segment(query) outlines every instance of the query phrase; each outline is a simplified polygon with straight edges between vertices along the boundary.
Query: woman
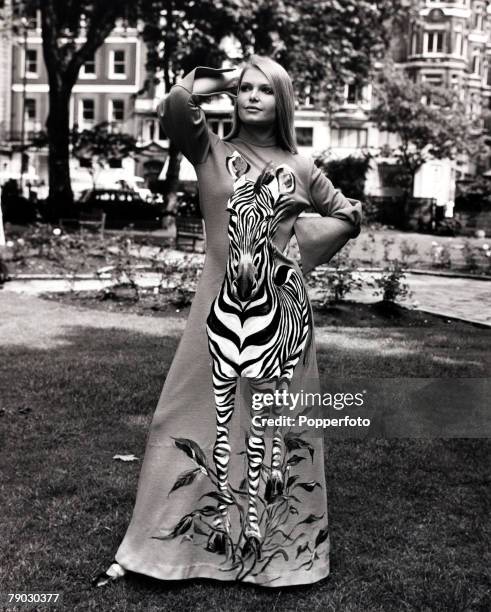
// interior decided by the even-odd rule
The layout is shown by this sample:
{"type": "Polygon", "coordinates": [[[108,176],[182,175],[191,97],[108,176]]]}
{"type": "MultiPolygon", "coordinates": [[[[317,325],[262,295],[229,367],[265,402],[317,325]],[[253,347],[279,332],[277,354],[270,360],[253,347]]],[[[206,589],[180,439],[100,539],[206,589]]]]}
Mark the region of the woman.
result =
{"type": "MultiPolygon", "coordinates": [[[[128,570],[167,580],[197,577],[245,581],[272,587],[316,582],[329,574],[329,547],[322,433],[277,429],[271,441],[262,429],[251,429],[251,388],[241,380],[234,392],[225,430],[220,405],[220,355],[234,338],[227,326],[227,307],[233,291],[243,305],[260,283],[261,258],[256,251],[240,255],[240,262],[233,268],[233,250],[241,241],[251,249],[263,243],[259,228],[271,228],[272,218],[276,215],[271,251],[274,280],[272,291],[280,291],[282,283],[302,275],[299,267],[283,254],[294,231],[298,237],[304,272],[330,257],[360,231],[361,203],[345,198],[308,158],[297,153],[294,126],[294,95],[291,81],[284,68],[269,58],[253,56],[242,70],[196,68],[173,87],[158,111],[165,130],[196,169],[207,240],[206,260],[184,333],[171,366],[150,429],[132,520],[110,568],[97,579],[98,586],[122,576],[128,570]],[[232,132],[223,140],[209,130],[198,102],[200,96],[237,91],[232,132]],[[307,234],[299,216],[309,206],[327,219],[314,219],[314,235],[307,234]],[[240,211],[247,205],[250,217],[240,230],[240,211]],[[261,217],[260,206],[270,206],[269,213],[261,217]],[[223,322],[213,318],[212,312],[223,313],[223,322]],[[226,276],[238,270],[235,280],[226,276]],[[252,200],[244,204],[245,192],[252,200]]],[[[300,330],[292,377],[285,382],[289,391],[315,391],[320,388],[314,346],[300,330]]],[[[278,333],[271,332],[275,343],[293,335],[284,317],[278,333]]],[[[308,315],[297,321],[311,321],[310,304],[308,315]]]]}

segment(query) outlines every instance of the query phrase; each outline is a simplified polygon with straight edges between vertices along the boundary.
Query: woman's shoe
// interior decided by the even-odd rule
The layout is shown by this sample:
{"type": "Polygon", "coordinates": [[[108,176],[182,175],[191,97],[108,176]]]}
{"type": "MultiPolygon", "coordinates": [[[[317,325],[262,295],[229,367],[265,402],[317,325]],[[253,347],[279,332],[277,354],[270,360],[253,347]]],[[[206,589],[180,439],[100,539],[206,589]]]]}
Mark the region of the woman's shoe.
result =
{"type": "Polygon", "coordinates": [[[98,575],[92,580],[92,586],[99,587],[106,586],[108,583],[113,582],[121,578],[126,574],[126,570],[120,565],[115,561],[114,561],[108,569],[104,572],[102,572],[98,575]]]}

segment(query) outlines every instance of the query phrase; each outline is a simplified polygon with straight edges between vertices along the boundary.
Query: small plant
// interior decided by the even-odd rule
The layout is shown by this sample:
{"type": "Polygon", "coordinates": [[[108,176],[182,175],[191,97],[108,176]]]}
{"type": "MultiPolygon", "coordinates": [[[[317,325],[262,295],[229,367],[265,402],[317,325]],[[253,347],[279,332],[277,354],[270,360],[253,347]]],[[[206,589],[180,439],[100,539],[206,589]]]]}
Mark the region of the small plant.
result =
{"type": "Polygon", "coordinates": [[[486,244],[481,245],[485,262],[484,272],[488,274],[491,274],[491,249],[489,244],[485,243],[486,244]]]}
{"type": "Polygon", "coordinates": [[[395,239],[392,237],[387,237],[387,236],[382,238],[383,254],[383,261],[387,262],[390,261],[390,250],[393,245],[394,245],[395,239]]]}
{"type": "Polygon", "coordinates": [[[20,237],[13,240],[9,240],[5,243],[9,253],[9,259],[14,262],[16,262],[22,266],[26,266],[30,253],[30,249],[29,245],[24,238],[20,237]]]}
{"type": "Polygon", "coordinates": [[[399,246],[401,261],[406,266],[411,257],[418,255],[418,247],[415,245],[410,245],[406,239],[402,239],[399,246]]]}
{"type": "Polygon", "coordinates": [[[350,259],[348,253],[341,253],[332,259],[332,267],[326,270],[318,270],[313,272],[309,278],[309,285],[320,293],[319,303],[320,309],[327,309],[332,302],[343,301],[349,293],[356,289],[360,289],[363,284],[357,273],[356,266],[354,262],[350,259]]]}
{"type": "Polygon", "coordinates": [[[452,264],[451,253],[449,249],[446,246],[435,241],[433,241],[431,246],[430,253],[431,260],[434,267],[439,268],[451,268],[452,264]]]}
{"type": "Polygon", "coordinates": [[[390,261],[378,278],[374,279],[373,283],[375,287],[375,295],[382,295],[382,301],[393,303],[403,298],[412,296],[405,279],[406,279],[404,268],[401,262],[397,259],[390,261]]]}
{"type": "Polygon", "coordinates": [[[463,226],[462,220],[457,213],[454,217],[450,218],[444,218],[437,224],[436,231],[437,234],[443,236],[457,236],[462,232],[463,226]]]}
{"type": "Polygon", "coordinates": [[[473,246],[469,240],[465,240],[463,243],[462,255],[464,259],[466,269],[471,273],[479,271],[481,254],[478,247],[473,246]]]}
{"type": "Polygon", "coordinates": [[[190,305],[195,294],[199,275],[202,268],[202,259],[192,254],[183,256],[179,261],[164,262],[166,261],[154,261],[152,269],[160,275],[160,280],[158,290],[158,294],[177,308],[180,309],[190,305]]]}
{"type": "Polygon", "coordinates": [[[139,286],[136,280],[138,258],[133,252],[133,244],[131,239],[120,236],[110,242],[106,246],[105,260],[110,265],[105,270],[111,273],[111,280],[115,283],[112,287],[112,291],[105,292],[105,297],[118,298],[118,290],[124,290],[127,288],[131,289],[133,299],[137,302],[140,298],[140,293],[139,286]]]}

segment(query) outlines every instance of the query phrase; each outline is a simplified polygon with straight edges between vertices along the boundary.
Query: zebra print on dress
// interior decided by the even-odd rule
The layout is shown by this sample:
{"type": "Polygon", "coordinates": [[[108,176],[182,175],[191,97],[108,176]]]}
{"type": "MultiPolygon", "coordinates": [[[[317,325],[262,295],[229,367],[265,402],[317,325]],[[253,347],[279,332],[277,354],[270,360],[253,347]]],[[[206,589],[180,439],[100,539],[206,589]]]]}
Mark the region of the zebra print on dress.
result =
{"type": "MultiPolygon", "coordinates": [[[[289,195],[295,191],[295,176],[286,165],[275,169],[269,163],[255,182],[245,178],[250,165],[235,151],[227,160],[227,166],[234,179],[233,191],[227,206],[230,216],[228,228],[229,252],[223,284],[211,306],[207,321],[208,346],[212,359],[213,386],[216,406],[216,438],[213,453],[220,494],[219,511],[214,520],[215,531],[207,548],[229,555],[230,529],[229,506],[232,500],[228,479],[228,469],[231,452],[229,440],[229,426],[233,411],[238,378],[247,378],[253,386],[270,381],[274,388],[288,389],[295,368],[303,353],[305,360],[312,335],[311,311],[303,279],[295,263],[278,250],[273,241],[276,229],[291,206],[289,195]]],[[[261,559],[261,534],[257,499],[265,452],[264,425],[255,425],[251,418],[246,446],[248,503],[242,550],[245,555],[254,552],[261,559]]],[[[274,431],[271,453],[271,468],[266,485],[266,496],[270,498],[281,494],[285,485],[280,468],[284,451],[282,431],[278,428],[274,431]]],[[[264,408],[251,407],[251,416],[263,414],[264,408]]]]}

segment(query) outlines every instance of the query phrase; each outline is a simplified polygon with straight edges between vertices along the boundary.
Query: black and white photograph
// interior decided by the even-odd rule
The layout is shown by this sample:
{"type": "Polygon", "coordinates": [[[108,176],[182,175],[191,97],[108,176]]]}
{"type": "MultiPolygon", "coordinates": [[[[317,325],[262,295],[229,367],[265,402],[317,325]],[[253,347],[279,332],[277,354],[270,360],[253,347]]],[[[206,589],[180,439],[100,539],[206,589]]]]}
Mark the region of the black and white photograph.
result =
{"type": "Polygon", "coordinates": [[[4,0],[0,4],[0,610],[236,612],[486,612],[491,609],[489,554],[491,398],[491,0],[4,0]]]}

